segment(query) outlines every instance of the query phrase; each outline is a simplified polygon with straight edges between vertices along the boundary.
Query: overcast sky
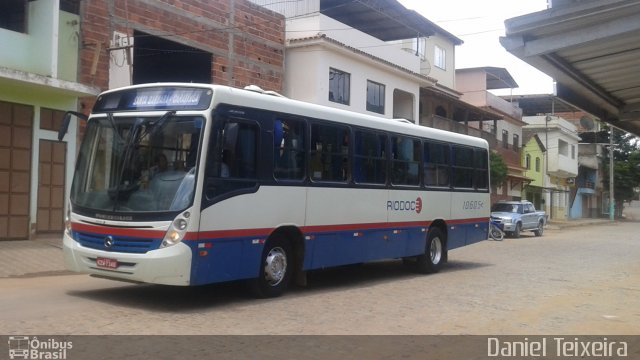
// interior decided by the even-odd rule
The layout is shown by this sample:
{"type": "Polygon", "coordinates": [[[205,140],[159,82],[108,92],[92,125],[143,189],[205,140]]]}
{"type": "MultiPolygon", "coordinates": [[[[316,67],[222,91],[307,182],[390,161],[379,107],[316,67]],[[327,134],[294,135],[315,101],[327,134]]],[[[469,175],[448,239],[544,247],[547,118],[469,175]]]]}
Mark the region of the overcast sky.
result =
{"type": "MultiPolygon", "coordinates": [[[[506,51],[499,42],[499,37],[505,34],[504,20],[510,18],[547,9],[547,0],[397,0],[407,8],[414,10],[462,40],[464,44],[456,47],[456,68],[464,68],[490,66],[506,68],[520,87],[513,90],[513,94],[549,94],[553,92],[553,84],[551,78],[506,51]]],[[[507,90],[495,92],[501,95],[511,93],[507,90]]]]}

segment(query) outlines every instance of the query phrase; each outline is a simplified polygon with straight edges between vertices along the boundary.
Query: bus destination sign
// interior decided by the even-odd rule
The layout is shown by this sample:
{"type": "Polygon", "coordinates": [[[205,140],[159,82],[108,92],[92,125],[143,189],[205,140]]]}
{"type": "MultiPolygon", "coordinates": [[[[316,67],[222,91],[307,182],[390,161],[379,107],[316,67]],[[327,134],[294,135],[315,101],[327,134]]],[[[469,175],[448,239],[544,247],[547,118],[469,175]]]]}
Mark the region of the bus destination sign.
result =
{"type": "Polygon", "coordinates": [[[197,89],[175,89],[174,91],[168,92],[161,90],[138,92],[132,101],[131,107],[145,107],[168,106],[193,106],[199,104],[202,92],[197,89]]]}
{"type": "Polygon", "coordinates": [[[204,110],[208,108],[210,104],[212,96],[211,89],[192,87],[179,87],[151,87],[135,88],[105,93],[98,98],[93,110],[94,113],[103,112],[130,111],[161,110],[204,110]]]}

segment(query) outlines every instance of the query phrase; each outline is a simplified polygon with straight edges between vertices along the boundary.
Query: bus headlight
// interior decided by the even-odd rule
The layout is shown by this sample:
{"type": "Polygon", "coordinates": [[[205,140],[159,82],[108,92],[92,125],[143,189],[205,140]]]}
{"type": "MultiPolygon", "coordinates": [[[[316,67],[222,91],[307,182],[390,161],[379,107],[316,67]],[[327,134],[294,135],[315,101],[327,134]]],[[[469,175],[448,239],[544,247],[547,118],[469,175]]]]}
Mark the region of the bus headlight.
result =
{"type": "Polygon", "coordinates": [[[187,230],[190,216],[190,211],[185,211],[174,219],[166,233],[161,244],[160,248],[163,248],[174,245],[182,241],[187,230]]]}

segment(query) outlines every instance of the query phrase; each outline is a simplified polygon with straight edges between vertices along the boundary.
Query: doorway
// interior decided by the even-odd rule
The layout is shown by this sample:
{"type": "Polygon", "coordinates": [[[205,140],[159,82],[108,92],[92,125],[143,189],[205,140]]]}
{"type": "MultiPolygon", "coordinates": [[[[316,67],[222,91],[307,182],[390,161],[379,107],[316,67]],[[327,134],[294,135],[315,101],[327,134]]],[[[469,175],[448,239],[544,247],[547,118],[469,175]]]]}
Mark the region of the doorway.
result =
{"type": "Polygon", "coordinates": [[[134,31],[135,44],[133,54],[134,60],[132,84],[160,82],[177,82],[212,83],[212,54],[202,50],[138,31],[134,31]]]}
{"type": "Polygon", "coordinates": [[[47,140],[40,140],[39,145],[39,166],[38,189],[38,198],[37,221],[36,230],[38,234],[55,233],[61,233],[64,228],[64,205],[66,157],[66,143],[47,140]]]}
{"type": "Polygon", "coordinates": [[[29,238],[29,215],[30,193],[33,119],[34,110],[32,106],[5,102],[0,102],[0,240],[23,240],[29,238]]]}

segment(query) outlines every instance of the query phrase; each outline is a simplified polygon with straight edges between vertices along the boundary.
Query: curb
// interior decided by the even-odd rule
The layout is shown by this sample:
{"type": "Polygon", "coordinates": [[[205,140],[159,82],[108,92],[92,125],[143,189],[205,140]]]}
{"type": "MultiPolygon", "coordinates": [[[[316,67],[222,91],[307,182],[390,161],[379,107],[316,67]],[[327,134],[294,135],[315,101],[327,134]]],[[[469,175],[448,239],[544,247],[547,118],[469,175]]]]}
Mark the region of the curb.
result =
{"type": "Polygon", "coordinates": [[[595,219],[593,220],[588,220],[562,221],[559,222],[553,221],[548,222],[546,226],[547,229],[558,230],[569,228],[596,225],[609,225],[618,223],[618,221],[602,220],[595,219]]]}

